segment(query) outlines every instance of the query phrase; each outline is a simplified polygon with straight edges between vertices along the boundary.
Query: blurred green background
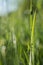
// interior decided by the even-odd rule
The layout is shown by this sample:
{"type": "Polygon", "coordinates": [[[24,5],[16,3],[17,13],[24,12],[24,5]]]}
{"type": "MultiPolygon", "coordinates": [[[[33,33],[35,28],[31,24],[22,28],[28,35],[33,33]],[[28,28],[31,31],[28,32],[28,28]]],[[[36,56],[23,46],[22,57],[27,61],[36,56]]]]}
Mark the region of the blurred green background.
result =
{"type": "MultiPolygon", "coordinates": [[[[33,39],[34,39],[33,45],[34,43],[34,61],[33,59],[34,65],[42,65],[43,65],[43,0],[18,0],[18,7],[16,11],[7,12],[4,16],[2,16],[4,15],[0,16],[0,65],[29,65],[29,64],[30,60],[30,55],[31,41],[31,31],[32,33],[31,28],[33,27],[31,27],[33,23],[33,20],[32,23],[30,19],[31,17],[30,16],[32,15],[32,20],[34,18],[34,14],[36,10],[36,18],[35,23],[36,21],[34,28],[34,35],[33,33],[34,37],[33,39]],[[29,10],[32,9],[32,11],[29,10]],[[31,4],[32,1],[32,6],[31,4]]],[[[32,62],[30,65],[33,65],[32,62]]]]}

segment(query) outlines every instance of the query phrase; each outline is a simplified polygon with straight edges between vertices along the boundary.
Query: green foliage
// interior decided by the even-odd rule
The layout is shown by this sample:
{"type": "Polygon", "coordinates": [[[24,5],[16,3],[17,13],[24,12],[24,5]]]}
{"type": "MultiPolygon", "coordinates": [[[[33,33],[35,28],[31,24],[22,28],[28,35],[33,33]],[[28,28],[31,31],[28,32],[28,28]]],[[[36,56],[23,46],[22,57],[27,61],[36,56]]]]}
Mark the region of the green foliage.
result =
{"type": "Polygon", "coordinates": [[[43,65],[43,13],[42,4],[42,0],[40,0],[36,1],[38,0],[33,0],[31,4],[31,1],[29,0],[25,0],[21,2],[20,6],[17,11],[9,13],[7,16],[3,16],[1,17],[0,15],[0,65],[29,65],[30,59],[30,51],[35,55],[34,56],[34,61],[33,58],[32,59],[33,62],[32,63],[34,62],[34,65],[43,65]],[[5,55],[6,56],[2,55],[1,49],[2,51],[2,46],[5,46],[7,48],[3,51],[5,52],[5,55]],[[24,13],[27,9],[29,11],[29,15],[28,13],[24,14],[24,13]],[[32,46],[32,49],[31,51],[30,48],[31,50],[31,46],[32,46]],[[38,2],[40,1],[40,3],[38,2]],[[32,40],[31,38],[32,36],[32,40]],[[33,47],[32,45],[32,44],[33,44],[33,47]]]}

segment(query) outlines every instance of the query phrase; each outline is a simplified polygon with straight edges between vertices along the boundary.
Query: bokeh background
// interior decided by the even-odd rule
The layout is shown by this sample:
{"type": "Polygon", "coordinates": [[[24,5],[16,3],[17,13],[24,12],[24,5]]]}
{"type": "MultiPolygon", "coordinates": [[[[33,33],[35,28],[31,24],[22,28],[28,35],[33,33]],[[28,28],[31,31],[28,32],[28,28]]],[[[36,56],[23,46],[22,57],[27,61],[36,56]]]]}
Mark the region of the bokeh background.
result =
{"type": "Polygon", "coordinates": [[[0,65],[43,65],[43,0],[0,0],[0,65]],[[36,16],[34,30],[33,28],[34,33],[33,36],[35,37],[32,37],[32,40],[34,40],[33,43],[33,47],[32,45],[31,42],[31,38],[32,34],[31,36],[32,31],[31,31],[33,23],[35,11],[36,11],[36,16]],[[32,57],[30,54],[30,51],[34,53],[32,57]],[[30,59],[33,59],[33,60],[30,64],[30,59]],[[35,51],[33,51],[29,49],[33,49],[35,51]],[[32,20],[31,18],[32,15],[32,20]],[[31,12],[30,10],[31,8],[31,12]],[[32,46],[32,47],[32,48],[30,47],[32,46]],[[33,58],[34,56],[34,59],[33,58]]]}

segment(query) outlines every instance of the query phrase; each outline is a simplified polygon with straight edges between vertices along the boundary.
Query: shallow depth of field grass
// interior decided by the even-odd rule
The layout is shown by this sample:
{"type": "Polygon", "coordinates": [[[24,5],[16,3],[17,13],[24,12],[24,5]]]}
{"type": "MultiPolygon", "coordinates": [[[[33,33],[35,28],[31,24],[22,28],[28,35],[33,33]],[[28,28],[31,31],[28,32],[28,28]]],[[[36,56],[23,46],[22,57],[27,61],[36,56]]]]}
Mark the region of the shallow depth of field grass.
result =
{"type": "Polygon", "coordinates": [[[19,3],[19,7],[17,11],[14,11],[9,13],[5,16],[0,16],[0,65],[43,65],[43,1],[41,0],[24,0],[19,3]]]}

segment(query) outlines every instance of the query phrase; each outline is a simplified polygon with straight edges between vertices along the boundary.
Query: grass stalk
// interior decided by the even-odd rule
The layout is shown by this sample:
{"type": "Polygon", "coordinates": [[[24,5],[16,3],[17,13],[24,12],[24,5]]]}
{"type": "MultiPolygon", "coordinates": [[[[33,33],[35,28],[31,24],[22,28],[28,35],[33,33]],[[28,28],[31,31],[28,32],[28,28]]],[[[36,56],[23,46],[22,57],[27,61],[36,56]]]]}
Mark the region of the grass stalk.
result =
{"type": "MultiPolygon", "coordinates": [[[[30,13],[30,31],[31,35],[30,48],[30,58],[29,65],[34,65],[34,35],[35,31],[34,33],[35,29],[34,31],[35,27],[36,17],[36,11],[35,11],[33,16],[33,14],[31,15],[30,13]]],[[[32,0],[30,2],[30,11],[32,11],[32,0]]]]}
{"type": "Polygon", "coordinates": [[[32,23],[33,21],[31,33],[31,37],[30,48],[30,64],[28,65],[34,65],[34,37],[35,29],[34,31],[35,27],[36,17],[36,11],[35,11],[33,19],[32,23]]]}

